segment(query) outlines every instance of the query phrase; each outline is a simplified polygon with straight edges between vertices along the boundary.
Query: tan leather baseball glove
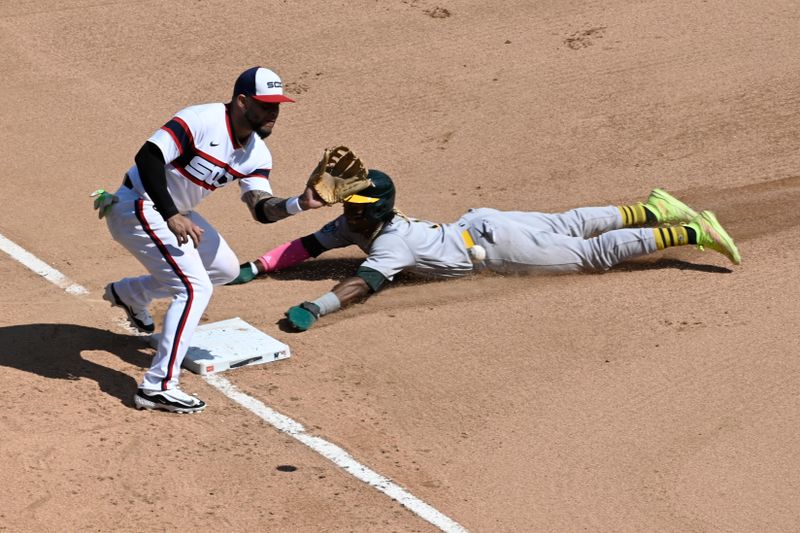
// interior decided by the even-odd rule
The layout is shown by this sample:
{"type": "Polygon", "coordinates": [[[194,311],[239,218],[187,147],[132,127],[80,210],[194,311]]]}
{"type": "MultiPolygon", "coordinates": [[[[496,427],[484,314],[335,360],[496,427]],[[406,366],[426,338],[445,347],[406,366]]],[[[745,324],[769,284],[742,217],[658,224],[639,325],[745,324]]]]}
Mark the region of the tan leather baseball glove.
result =
{"type": "Polygon", "coordinates": [[[325,150],[322,158],[306,183],[313,188],[324,202],[329,205],[341,202],[345,198],[370,186],[371,182],[367,176],[367,170],[359,157],[354,154],[352,150],[344,146],[338,146],[325,150]]]}

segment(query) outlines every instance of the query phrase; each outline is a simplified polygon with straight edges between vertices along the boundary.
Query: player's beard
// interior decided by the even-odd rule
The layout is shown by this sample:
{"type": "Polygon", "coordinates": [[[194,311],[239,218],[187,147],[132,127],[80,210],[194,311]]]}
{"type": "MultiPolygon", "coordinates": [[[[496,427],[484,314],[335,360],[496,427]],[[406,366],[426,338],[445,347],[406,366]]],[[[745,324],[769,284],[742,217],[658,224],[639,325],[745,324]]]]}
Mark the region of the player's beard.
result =
{"type": "Polygon", "coordinates": [[[272,128],[266,128],[262,126],[262,124],[254,120],[251,115],[249,109],[245,109],[244,117],[247,122],[249,127],[262,139],[268,137],[272,132],[272,128]]]}
{"type": "Polygon", "coordinates": [[[349,230],[355,233],[358,233],[366,237],[369,237],[375,233],[375,229],[381,227],[381,223],[382,222],[364,218],[352,219],[345,219],[349,230]]]}

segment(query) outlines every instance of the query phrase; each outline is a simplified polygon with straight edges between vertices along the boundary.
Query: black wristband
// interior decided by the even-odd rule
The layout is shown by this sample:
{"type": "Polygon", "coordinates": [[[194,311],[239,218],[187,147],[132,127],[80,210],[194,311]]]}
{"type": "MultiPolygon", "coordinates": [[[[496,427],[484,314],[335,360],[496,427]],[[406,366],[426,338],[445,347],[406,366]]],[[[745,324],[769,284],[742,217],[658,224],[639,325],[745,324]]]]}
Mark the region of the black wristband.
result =
{"type": "Polygon", "coordinates": [[[273,223],[289,216],[289,214],[286,209],[286,199],[275,197],[268,197],[261,200],[255,205],[254,209],[256,220],[263,224],[273,223]]]}
{"type": "Polygon", "coordinates": [[[256,205],[254,209],[257,221],[264,224],[273,222],[268,219],[265,212],[264,207],[268,200],[268,197],[259,201],[256,205]]]}
{"type": "Polygon", "coordinates": [[[315,257],[319,256],[322,252],[328,251],[328,248],[324,247],[314,235],[315,234],[311,234],[305,236],[300,239],[303,246],[308,253],[311,257],[315,257]]]}
{"type": "Polygon", "coordinates": [[[299,305],[302,308],[308,311],[316,318],[320,318],[321,315],[319,306],[311,302],[306,301],[299,305]]]}

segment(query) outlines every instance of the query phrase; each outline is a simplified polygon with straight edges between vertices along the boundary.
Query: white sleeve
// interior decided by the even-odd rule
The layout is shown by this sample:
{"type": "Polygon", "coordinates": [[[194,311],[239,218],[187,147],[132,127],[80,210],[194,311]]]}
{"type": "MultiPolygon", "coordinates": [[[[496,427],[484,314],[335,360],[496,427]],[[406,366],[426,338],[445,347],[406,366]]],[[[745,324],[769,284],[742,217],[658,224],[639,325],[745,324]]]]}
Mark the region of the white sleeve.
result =
{"type": "Polygon", "coordinates": [[[201,116],[187,108],[180,111],[170,120],[152,135],[148,140],[159,147],[164,157],[165,163],[170,163],[193,146],[198,138],[203,135],[204,126],[201,116]]]}
{"type": "Polygon", "coordinates": [[[386,279],[391,281],[396,274],[409,267],[415,266],[416,262],[415,256],[410,249],[405,241],[398,235],[389,233],[385,233],[378,236],[372,244],[368,257],[361,265],[361,267],[367,267],[381,273],[386,279]]]}
{"type": "Polygon", "coordinates": [[[257,153],[252,156],[255,170],[238,180],[241,196],[250,191],[262,191],[273,194],[269,177],[272,166],[272,159],[271,154],[267,147],[263,143],[259,143],[263,148],[263,150],[259,148],[257,153]]]}

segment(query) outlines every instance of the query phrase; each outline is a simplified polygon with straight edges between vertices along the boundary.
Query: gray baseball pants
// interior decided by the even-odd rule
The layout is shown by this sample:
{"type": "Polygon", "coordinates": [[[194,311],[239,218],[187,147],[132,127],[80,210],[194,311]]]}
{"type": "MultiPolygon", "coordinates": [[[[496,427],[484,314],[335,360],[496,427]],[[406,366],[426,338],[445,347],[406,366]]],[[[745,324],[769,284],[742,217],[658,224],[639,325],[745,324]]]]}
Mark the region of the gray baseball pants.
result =
{"type": "Polygon", "coordinates": [[[653,229],[647,228],[622,228],[622,216],[615,206],[579,208],[556,214],[533,212],[504,211],[488,208],[471,209],[458,221],[467,223],[475,243],[484,247],[486,251],[486,257],[481,266],[492,270],[506,273],[515,272],[567,273],[604,271],[625,260],[651,253],[657,250],[653,229]]]}

